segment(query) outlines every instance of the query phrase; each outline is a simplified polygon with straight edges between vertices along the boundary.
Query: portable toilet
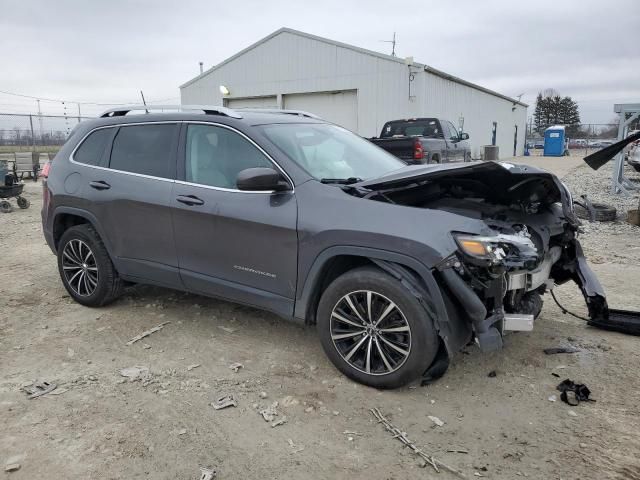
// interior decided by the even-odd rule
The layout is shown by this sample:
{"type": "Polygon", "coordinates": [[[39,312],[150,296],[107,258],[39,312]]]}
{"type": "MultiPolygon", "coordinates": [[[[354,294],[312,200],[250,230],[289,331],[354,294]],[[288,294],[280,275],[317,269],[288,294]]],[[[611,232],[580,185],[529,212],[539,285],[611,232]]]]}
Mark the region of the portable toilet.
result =
{"type": "Polygon", "coordinates": [[[552,126],[545,129],[544,140],[544,156],[563,156],[566,150],[565,143],[565,126],[552,126]]]}

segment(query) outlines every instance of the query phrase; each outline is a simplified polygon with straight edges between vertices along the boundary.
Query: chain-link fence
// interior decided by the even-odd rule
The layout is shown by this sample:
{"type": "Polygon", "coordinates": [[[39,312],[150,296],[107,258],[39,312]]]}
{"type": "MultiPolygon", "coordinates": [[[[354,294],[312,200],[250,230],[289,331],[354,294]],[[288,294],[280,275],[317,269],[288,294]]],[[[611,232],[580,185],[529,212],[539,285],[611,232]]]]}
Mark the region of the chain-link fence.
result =
{"type": "MultiPolygon", "coordinates": [[[[566,145],[568,153],[572,155],[587,155],[595,151],[617,142],[618,128],[618,123],[610,123],[608,124],[590,124],[564,125],[566,145]]],[[[529,155],[538,156],[544,155],[544,129],[537,129],[533,122],[528,122],[527,127],[526,144],[529,155]]]]}
{"type": "Polygon", "coordinates": [[[56,152],[64,143],[73,129],[81,121],[90,117],[41,115],[33,114],[6,114],[0,113],[0,153],[27,152],[56,152]]]}

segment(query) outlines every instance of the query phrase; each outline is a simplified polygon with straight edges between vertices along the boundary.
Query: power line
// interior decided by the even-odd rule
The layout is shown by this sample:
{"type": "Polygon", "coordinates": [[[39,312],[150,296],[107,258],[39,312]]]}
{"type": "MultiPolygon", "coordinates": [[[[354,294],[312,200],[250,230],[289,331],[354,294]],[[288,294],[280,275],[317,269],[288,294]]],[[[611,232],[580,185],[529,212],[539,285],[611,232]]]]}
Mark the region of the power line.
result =
{"type": "MultiPolygon", "coordinates": [[[[126,102],[117,102],[105,103],[77,101],[72,100],[56,99],[35,96],[5,91],[0,90],[0,93],[8,95],[36,100],[46,101],[60,103],[68,103],[84,105],[104,106],[123,105],[137,103],[136,101],[126,102]]],[[[180,97],[168,97],[168,98],[157,100],[152,100],[152,102],[160,102],[178,98],[180,97]]]]}

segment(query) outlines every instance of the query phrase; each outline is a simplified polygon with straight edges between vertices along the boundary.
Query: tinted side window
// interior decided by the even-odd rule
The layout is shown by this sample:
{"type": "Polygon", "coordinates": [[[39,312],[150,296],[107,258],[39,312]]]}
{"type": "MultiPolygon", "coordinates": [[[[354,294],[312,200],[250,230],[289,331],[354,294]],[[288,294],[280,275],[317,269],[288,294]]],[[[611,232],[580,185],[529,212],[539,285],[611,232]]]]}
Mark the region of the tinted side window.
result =
{"type": "Polygon", "coordinates": [[[263,167],[274,168],[271,163],[253,144],[237,133],[225,128],[207,125],[189,125],[187,129],[186,143],[185,172],[186,181],[194,183],[223,188],[236,189],[237,185],[236,181],[238,173],[246,168],[263,167]]]}
{"type": "Polygon", "coordinates": [[[123,171],[165,178],[174,178],[174,170],[173,166],[175,134],[177,128],[175,124],[151,124],[147,125],[125,126],[120,128],[113,142],[110,161],[110,168],[123,171]]]}
{"type": "Polygon", "coordinates": [[[72,158],[77,162],[89,165],[98,165],[103,155],[105,149],[113,132],[113,128],[105,128],[94,131],[86,138],[75,152],[72,158]]]}
{"type": "Polygon", "coordinates": [[[450,122],[445,122],[449,125],[450,135],[451,138],[457,138],[459,137],[459,133],[455,126],[450,122]]]}

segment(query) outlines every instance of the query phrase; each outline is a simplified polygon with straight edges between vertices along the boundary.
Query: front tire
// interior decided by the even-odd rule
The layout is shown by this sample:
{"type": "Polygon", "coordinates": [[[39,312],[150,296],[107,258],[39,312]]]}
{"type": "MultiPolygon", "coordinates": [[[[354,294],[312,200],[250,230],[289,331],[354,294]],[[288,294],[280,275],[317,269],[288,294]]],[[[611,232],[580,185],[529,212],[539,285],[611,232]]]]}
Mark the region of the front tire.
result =
{"type": "Polygon", "coordinates": [[[362,267],[347,272],[331,283],[323,293],[319,303],[317,315],[317,327],[324,351],[335,366],[348,377],[362,384],[381,389],[396,388],[415,380],[423,374],[434,360],[438,349],[438,337],[433,322],[416,297],[412,294],[397,280],[381,270],[371,267],[362,267]]]}
{"type": "Polygon", "coordinates": [[[118,274],[101,239],[92,226],[84,224],[72,227],[65,231],[59,242],[58,249],[58,268],[63,283],[70,296],[77,302],[88,307],[97,307],[105,305],[116,299],[122,291],[123,283],[118,274]]]}

